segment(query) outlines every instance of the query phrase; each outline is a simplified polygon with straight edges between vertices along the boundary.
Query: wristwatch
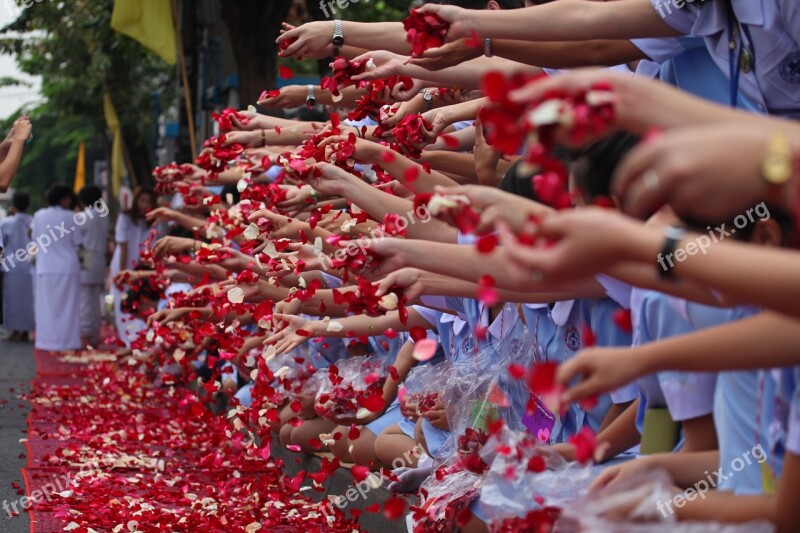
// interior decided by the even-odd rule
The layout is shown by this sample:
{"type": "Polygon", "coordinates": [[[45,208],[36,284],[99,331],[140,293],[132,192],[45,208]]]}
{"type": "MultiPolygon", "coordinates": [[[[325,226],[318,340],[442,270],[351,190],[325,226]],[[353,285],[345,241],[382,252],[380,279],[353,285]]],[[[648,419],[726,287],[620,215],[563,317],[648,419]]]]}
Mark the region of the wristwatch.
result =
{"type": "Polygon", "coordinates": [[[432,104],[433,97],[431,93],[428,89],[423,89],[422,94],[424,102],[425,101],[427,108],[427,110],[431,110],[433,107],[433,102],[432,104]]]}
{"type": "Polygon", "coordinates": [[[493,57],[492,42],[490,38],[486,38],[485,40],[484,38],[484,56],[487,57],[493,57]]]}
{"type": "Polygon", "coordinates": [[[337,18],[334,22],[334,31],[332,39],[332,43],[334,47],[334,55],[339,55],[339,50],[345,43],[342,25],[342,21],[337,18]]]}
{"type": "Polygon", "coordinates": [[[686,233],[683,228],[676,226],[667,226],[664,230],[664,241],[661,252],[657,257],[658,267],[658,274],[663,279],[672,279],[674,276],[674,271],[675,263],[673,259],[677,245],[686,233]]]}
{"type": "Polygon", "coordinates": [[[788,138],[783,133],[774,133],[770,139],[761,164],[761,171],[762,177],[767,184],[767,190],[765,197],[768,203],[775,205],[780,205],[784,187],[791,179],[794,173],[792,151],[788,138]]]}
{"type": "Polygon", "coordinates": [[[307,92],[306,105],[308,108],[312,108],[316,105],[315,92],[315,85],[307,85],[307,92]]]}

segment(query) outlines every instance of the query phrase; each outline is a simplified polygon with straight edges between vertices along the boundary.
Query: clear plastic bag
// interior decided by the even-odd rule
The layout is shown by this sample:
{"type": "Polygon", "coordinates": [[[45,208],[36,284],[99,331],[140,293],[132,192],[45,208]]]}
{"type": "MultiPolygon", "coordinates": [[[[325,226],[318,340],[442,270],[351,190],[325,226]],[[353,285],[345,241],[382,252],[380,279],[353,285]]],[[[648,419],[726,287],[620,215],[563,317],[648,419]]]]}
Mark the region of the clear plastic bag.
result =
{"type": "Polygon", "coordinates": [[[446,361],[435,365],[424,364],[414,367],[404,381],[405,397],[405,405],[407,409],[417,415],[421,415],[434,409],[441,398],[441,394],[449,378],[450,366],[446,361]]]}
{"type": "Polygon", "coordinates": [[[600,492],[588,494],[573,502],[564,505],[558,527],[558,532],[569,533],[577,532],[608,533],[771,533],[776,529],[768,521],[757,521],[738,524],[732,523],[685,521],[678,522],[675,515],[667,511],[668,505],[674,497],[671,478],[664,470],[655,469],[628,478],[600,492]]]}
{"type": "Polygon", "coordinates": [[[500,434],[492,437],[482,450],[481,457],[490,466],[483,485],[480,506],[493,532],[503,531],[536,530],[533,526],[542,527],[548,524],[554,524],[560,513],[559,508],[566,503],[583,497],[595,475],[593,467],[568,462],[551,448],[541,444],[528,432],[505,429],[500,434]]]}
{"type": "Polygon", "coordinates": [[[529,342],[517,343],[503,341],[487,346],[474,357],[461,359],[453,365],[442,397],[452,435],[443,449],[448,454],[458,451],[463,460],[477,463],[472,456],[487,441],[492,426],[501,425],[516,430],[523,430],[522,418],[525,412],[530,393],[526,380],[512,378],[507,369],[511,363],[530,364],[532,350],[529,342]]]}
{"type": "Polygon", "coordinates": [[[446,464],[439,467],[423,484],[420,489],[421,503],[418,507],[411,507],[414,521],[413,533],[450,532],[454,531],[459,518],[473,500],[477,498],[480,489],[481,477],[452,464],[446,464]]]}
{"type": "Polygon", "coordinates": [[[365,418],[374,413],[383,411],[386,406],[382,391],[388,375],[388,367],[386,357],[369,357],[354,357],[340,361],[322,371],[323,377],[316,399],[315,409],[318,415],[331,419],[358,418],[365,418]]]}

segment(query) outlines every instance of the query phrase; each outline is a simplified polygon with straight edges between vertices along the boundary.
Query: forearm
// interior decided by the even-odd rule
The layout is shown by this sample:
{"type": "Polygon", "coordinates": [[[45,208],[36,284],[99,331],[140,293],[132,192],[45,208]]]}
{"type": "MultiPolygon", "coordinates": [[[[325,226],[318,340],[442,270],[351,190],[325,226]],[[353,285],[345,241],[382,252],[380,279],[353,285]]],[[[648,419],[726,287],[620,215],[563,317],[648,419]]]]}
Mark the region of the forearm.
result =
{"type": "Polygon", "coordinates": [[[366,212],[375,220],[382,221],[387,214],[396,214],[407,219],[406,237],[410,239],[421,239],[433,241],[455,243],[457,236],[457,231],[444,222],[431,218],[427,211],[423,212],[424,218],[419,216],[411,201],[381,191],[355,178],[348,185],[346,195],[353,203],[366,212]],[[417,218],[422,218],[418,222],[417,218]]]}
{"type": "Polygon", "coordinates": [[[521,63],[503,58],[495,58],[479,57],[454,66],[436,71],[430,71],[416,65],[406,64],[401,67],[400,74],[429,82],[436,85],[449,86],[456,86],[462,89],[480,89],[483,76],[488,72],[494,70],[501,70],[507,75],[518,73],[525,73],[533,75],[539,75],[542,71],[538,66],[521,63]]]}
{"type": "MultiPolygon", "coordinates": [[[[674,511],[679,520],[684,521],[690,520],[697,521],[729,522],[740,523],[758,520],[775,521],[775,497],[766,495],[740,495],[727,491],[709,491],[704,494],[704,498],[695,497],[690,501],[683,498],[681,507],[675,506],[674,511]]],[[[673,500],[666,502],[671,510],[673,507],[673,500]]],[[[797,531],[795,530],[779,530],[777,531],[797,531]]]]}
{"type": "Polygon", "coordinates": [[[340,329],[330,330],[328,321],[314,321],[307,325],[312,337],[318,336],[341,338],[346,338],[364,335],[370,337],[382,335],[388,328],[397,331],[408,331],[413,327],[421,327],[428,329],[434,327],[418,313],[412,309],[408,309],[408,321],[403,325],[398,311],[391,311],[383,315],[378,316],[358,315],[342,318],[334,321],[344,326],[340,329]]]}
{"type": "MultiPolygon", "coordinates": [[[[800,266],[800,257],[794,252],[781,249],[761,247],[727,240],[705,250],[703,254],[684,255],[684,261],[678,261],[674,254],[659,258],[671,267],[677,278],[690,280],[717,290],[733,300],[760,306],[800,318],[800,299],[785,297],[789,294],[800,294],[800,277],[796,274],[800,266]]],[[[635,252],[637,261],[652,265],[659,256],[662,237],[658,230],[650,230],[641,234],[642,238],[635,252]]],[[[686,245],[696,245],[697,235],[688,235],[676,245],[676,250],[686,251],[686,245]]]]}
{"type": "Polygon", "coordinates": [[[476,30],[480,37],[501,38],[520,40],[553,41],[607,39],[625,39],[655,37],[669,37],[682,35],[664,21],[648,0],[622,0],[606,3],[577,0],[560,0],[559,2],[515,10],[486,10],[470,13],[470,17],[478,21],[476,30]]]}
{"type": "Polygon", "coordinates": [[[735,370],[754,370],[773,367],[788,367],[800,364],[800,354],[797,349],[800,339],[800,321],[775,313],[764,313],[756,316],[687,334],[641,345],[630,350],[631,361],[642,365],[639,376],[665,370],[704,372],[735,370]]]}
{"type": "Polygon", "coordinates": [[[6,192],[18,169],[21,159],[25,141],[15,140],[12,143],[5,158],[0,164],[0,192],[6,192]]]}
{"type": "MultiPolygon", "coordinates": [[[[484,275],[503,271],[505,264],[503,257],[496,253],[482,254],[473,246],[405,240],[398,244],[400,248],[399,252],[403,265],[477,284],[484,275]],[[441,257],[447,257],[445,262],[441,257]]],[[[563,285],[554,284],[550,282],[540,284],[535,291],[522,292],[513,283],[505,282],[502,276],[494,276],[498,294],[508,295],[509,299],[503,301],[539,302],[543,301],[548,302],[560,299],[570,299],[602,296],[604,292],[600,285],[594,279],[563,285]],[[564,298],[547,299],[555,295],[567,296],[564,298]]]]}
{"type": "Polygon", "coordinates": [[[439,150],[424,150],[420,161],[429,163],[432,169],[448,172],[469,178],[471,178],[473,183],[477,183],[477,177],[475,167],[475,158],[472,154],[439,150]]]}
{"type": "Polygon", "coordinates": [[[194,262],[186,263],[177,262],[170,266],[175,269],[197,278],[202,278],[207,274],[211,279],[218,280],[223,280],[228,278],[228,274],[227,270],[217,265],[205,265],[194,262]]]}
{"type": "Polygon", "coordinates": [[[492,41],[492,48],[494,55],[514,61],[544,68],[563,69],[576,68],[590,66],[610,66],[627,63],[645,58],[645,54],[628,40],[595,40],[589,41],[535,42],[501,39],[492,41]]]}
{"type": "Polygon", "coordinates": [[[380,49],[406,55],[410,52],[410,46],[406,39],[406,32],[401,22],[380,22],[366,23],[347,21],[342,21],[343,32],[348,45],[368,50],[380,49]]]}
{"type": "Polygon", "coordinates": [[[378,165],[395,179],[410,190],[419,193],[433,192],[434,188],[437,186],[449,187],[458,185],[455,181],[441,173],[432,169],[429,174],[422,165],[393,151],[387,147],[382,147],[378,155],[369,162],[378,165]],[[411,168],[416,168],[416,179],[412,181],[406,180],[407,172],[412,172],[411,168]],[[386,162],[379,154],[389,151],[393,156],[390,162],[386,162]]]}
{"type": "MultiPolygon", "coordinates": [[[[576,287],[572,288],[566,287],[554,287],[547,291],[533,293],[514,290],[495,289],[498,300],[503,302],[518,303],[546,303],[583,298],[598,297],[602,290],[599,286],[587,288],[576,287]]],[[[480,284],[432,272],[421,272],[420,281],[424,288],[423,295],[448,296],[466,298],[475,298],[479,292],[480,284]]]]}
{"type": "Polygon", "coordinates": [[[605,462],[630,449],[641,441],[641,436],[636,426],[636,416],[639,403],[638,397],[623,412],[604,429],[599,432],[597,436],[598,448],[606,447],[603,453],[601,462],[605,462]]]}
{"type": "Polygon", "coordinates": [[[618,264],[606,272],[609,276],[635,287],[649,289],[668,294],[681,298],[711,306],[721,306],[720,299],[707,287],[689,280],[668,280],[659,276],[657,270],[658,266],[627,262],[618,264]]]}
{"type": "Polygon", "coordinates": [[[709,450],[701,452],[671,453],[661,453],[648,456],[641,459],[649,462],[653,468],[662,468],[668,471],[676,485],[682,488],[687,488],[692,486],[700,480],[706,479],[706,472],[717,471],[720,467],[720,455],[718,450],[709,450]]]}

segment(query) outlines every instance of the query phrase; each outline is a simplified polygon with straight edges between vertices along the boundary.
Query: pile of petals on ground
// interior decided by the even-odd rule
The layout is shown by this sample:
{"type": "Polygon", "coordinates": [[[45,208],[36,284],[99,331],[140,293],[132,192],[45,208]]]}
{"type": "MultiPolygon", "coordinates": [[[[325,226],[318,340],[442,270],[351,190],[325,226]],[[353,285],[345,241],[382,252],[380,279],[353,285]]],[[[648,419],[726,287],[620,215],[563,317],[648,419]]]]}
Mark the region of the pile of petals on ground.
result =
{"type": "Polygon", "coordinates": [[[29,398],[33,406],[29,421],[30,432],[26,442],[28,463],[23,472],[29,496],[34,499],[30,511],[33,532],[66,531],[85,533],[96,531],[133,531],[145,533],[165,531],[241,532],[272,531],[346,532],[357,531],[357,524],[344,518],[338,509],[324,508],[302,493],[313,488],[301,487],[302,477],[289,478],[282,473],[282,462],[249,453],[245,434],[236,432],[226,418],[196,407],[190,392],[181,387],[153,387],[145,376],[116,362],[80,364],[66,363],[64,357],[39,351],[36,355],[38,370],[29,398]]]}

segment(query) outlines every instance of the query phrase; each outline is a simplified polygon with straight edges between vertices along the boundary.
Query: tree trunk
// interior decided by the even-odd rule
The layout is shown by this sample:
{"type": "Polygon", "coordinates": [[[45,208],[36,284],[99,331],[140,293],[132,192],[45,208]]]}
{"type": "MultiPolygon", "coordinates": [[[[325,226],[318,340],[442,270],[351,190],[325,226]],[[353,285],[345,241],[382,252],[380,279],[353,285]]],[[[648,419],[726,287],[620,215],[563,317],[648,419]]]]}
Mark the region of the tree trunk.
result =
{"type": "Polygon", "coordinates": [[[241,102],[243,106],[254,104],[263,90],[274,88],[277,70],[277,46],[275,41],[293,0],[274,0],[267,2],[260,0],[230,0],[222,3],[222,18],[228,26],[232,47],[236,61],[239,78],[241,102]]]}

